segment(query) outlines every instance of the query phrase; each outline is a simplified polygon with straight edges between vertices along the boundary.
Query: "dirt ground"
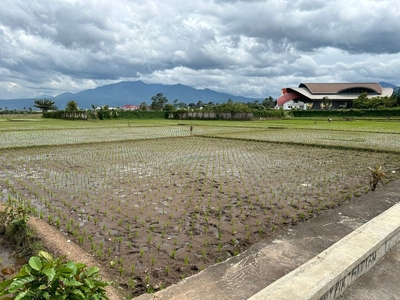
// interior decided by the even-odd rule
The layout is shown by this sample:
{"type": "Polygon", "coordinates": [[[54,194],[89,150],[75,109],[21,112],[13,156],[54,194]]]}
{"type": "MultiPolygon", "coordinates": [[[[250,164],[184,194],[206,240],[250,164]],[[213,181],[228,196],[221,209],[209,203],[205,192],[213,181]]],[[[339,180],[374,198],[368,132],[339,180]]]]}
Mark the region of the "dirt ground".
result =
{"type": "MultiPolygon", "coordinates": [[[[258,280],[269,280],[265,285],[270,283],[282,276],[297,265],[301,263],[301,259],[306,260],[328,247],[338,239],[384,211],[396,203],[390,198],[381,196],[380,190],[386,191],[387,187],[380,185],[376,191],[353,199],[344,203],[340,206],[327,210],[317,217],[295,225],[289,225],[281,227],[274,232],[269,234],[264,240],[252,246],[247,253],[254,253],[263,247],[268,244],[273,244],[273,241],[282,239],[282,236],[293,237],[293,239],[298,239],[303,249],[301,256],[298,252],[289,255],[296,257],[289,266],[287,261],[283,263],[284,267],[277,262],[275,267],[269,268],[269,276],[264,276],[258,280]],[[316,242],[311,243],[307,242],[311,236],[325,237],[324,239],[318,238],[316,242]]],[[[56,255],[65,255],[72,260],[82,262],[88,265],[98,265],[101,269],[101,264],[91,255],[83,250],[80,246],[69,240],[68,237],[55,228],[51,226],[44,221],[37,218],[31,218],[29,224],[36,232],[48,250],[56,255]]],[[[110,299],[123,299],[126,291],[117,285],[108,289],[108,295],[110,299]]],[[[112,278],[108,272],[103,270],[101,275],[106,279],[111,280],[112,278]]],[[[395,182],[389,184],[388,188],[391,189],[396,186],[395,182]]]]}
{"type": "Polygon", "coordinates": [[[209,266],[235,256],[258,242],[275,236],[284,229],[314,218],[322,212],[332,209],[353,198],[368,192],[368,165],[380,162],[395,175],[400,174],[400,160],[396,154],[376,153],[284,145],[274,145],[245,141],[232,141],[190,138],[147,141],[122,142],[117,144],[68,146],[33,149],[13,150],[6,153],[7,160],[2,161],[4,177],[9,179],[5,190],[34,205],[40,217],[31,221],[43,239],[50,238],[49,249],[57,253],[65,250],[78,259],[92,259],[92,263],[98,262],[106,274],[117,282],[123,293],[136,295],[159,290],[190,276],[209,266]],[[74,244],[81,250],[75,254],[74,244]],[[53,226],[49,229],[47,223],[53,226]]]}

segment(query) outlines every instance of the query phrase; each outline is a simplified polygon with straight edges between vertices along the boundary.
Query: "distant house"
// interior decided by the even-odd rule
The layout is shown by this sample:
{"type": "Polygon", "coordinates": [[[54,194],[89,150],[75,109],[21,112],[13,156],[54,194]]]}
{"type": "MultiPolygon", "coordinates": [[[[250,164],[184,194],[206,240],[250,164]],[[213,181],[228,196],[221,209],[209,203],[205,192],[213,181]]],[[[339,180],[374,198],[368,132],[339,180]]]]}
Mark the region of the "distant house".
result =
{"type": "Polygon", "coordinates": [[[359,97],[363,93],[367,93],[368,98],[391,96],[393,93],[393,88],[387,87],[383,87],[378,83],[300,83],[299,87],[287,88],[282,88],[281,95],[277,100],[277,108],[290,109],[296,108],[299,109],[328,109],[351,108],[353,100],[359,97]],[[299,103],[295,105],[292,103],[299,103]]]}
{"type": "Polygon", "coordinates": [[[134,105],[125,105],[121,108],[124,110],[139,110],[140,108],[140,106],[134,105]]]}

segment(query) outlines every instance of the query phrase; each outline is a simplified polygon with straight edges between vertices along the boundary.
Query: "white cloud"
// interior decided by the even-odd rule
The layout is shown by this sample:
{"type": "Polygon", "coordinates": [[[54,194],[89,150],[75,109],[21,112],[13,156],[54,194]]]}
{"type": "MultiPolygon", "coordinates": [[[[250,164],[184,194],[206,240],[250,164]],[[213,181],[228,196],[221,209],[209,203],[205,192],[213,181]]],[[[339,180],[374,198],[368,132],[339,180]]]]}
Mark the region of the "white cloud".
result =
{"type": "Polygon", "coordinates": [[[4,0],[0,12],[0,98],[33,97],[44,93],[57,94],[67,91],[73,92],[121,80],[143,80],[147,82],[170,84],[180,83],[199,88],[208,88],[223,92],[259,98],[278,95],[283,86],[296,86],[301,82],[386,81],[399,84],[400,41],[397,36],[400,25],[400,3],[395,0],[376,1],[353,0],[302,0],[286,1],[278,0],[256,1],[201,0],[197,1],[169,0],[137,1],[123,0],[107,1],[65,0],[42,1],[4,0]]]}

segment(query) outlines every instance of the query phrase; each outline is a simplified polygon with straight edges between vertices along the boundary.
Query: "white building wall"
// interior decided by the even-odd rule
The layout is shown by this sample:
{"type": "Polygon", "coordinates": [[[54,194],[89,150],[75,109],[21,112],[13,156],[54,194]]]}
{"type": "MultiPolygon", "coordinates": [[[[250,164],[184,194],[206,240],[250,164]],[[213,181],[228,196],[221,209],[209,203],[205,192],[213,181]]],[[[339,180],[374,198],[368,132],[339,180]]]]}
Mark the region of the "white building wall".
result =
{"type": "Polygon", "coordinates": [[[307,106],[304,102],[298,101],[296,102],[292,100],[289,101],[283,104],[282,108],[285,110],[297,109],[302,110],[307,110],[307,106]]]}

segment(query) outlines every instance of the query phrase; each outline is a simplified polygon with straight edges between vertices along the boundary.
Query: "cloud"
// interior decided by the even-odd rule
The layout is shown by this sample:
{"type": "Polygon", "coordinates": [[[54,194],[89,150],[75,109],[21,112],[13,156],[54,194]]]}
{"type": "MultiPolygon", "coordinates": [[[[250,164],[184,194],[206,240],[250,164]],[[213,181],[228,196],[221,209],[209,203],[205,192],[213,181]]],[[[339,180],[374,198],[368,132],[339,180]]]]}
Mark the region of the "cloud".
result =
{"type": "Polygon", "coordinates": [[[400,4],[394,0],[379,1],[309,0],[228,1],[214,0],[185,1],[181,0],[141,0],[137,1],[125,0],[106,1],[102,0],[37,1],[5,0],[0,11],[0,98],[37,97],[44,93],[57,94],[67,91],[74,92],[104,84],[124,80],[140,80],[168,84],[182,83],[198,88],[208,88],[223,92],[258,98],[279,95],[280,89],[286,86],[296,86],[301,82],[342,81],[388,81],[398,85],[400,41],[397,37],[397,30],[400,26],[400,4]]]}

